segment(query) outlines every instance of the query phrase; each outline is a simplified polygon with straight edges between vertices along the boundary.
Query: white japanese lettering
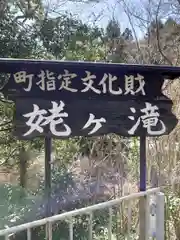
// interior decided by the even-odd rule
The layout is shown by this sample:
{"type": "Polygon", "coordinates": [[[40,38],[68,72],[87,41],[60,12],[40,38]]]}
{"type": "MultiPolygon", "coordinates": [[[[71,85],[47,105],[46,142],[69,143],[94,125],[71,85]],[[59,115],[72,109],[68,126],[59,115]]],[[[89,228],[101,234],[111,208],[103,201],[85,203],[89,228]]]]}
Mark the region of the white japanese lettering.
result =
{"type": "MultiPolygon", "coordinates": [[[[149,135],[160,135],[166,132],[166,127],[162,120],[159,120],[159,118],[160,114],[157,112],[159,109],[156,105],[152,106],[152,104],[147,102],[145,103],[146,107],[142,109],[141,110],[142,113],[144,113],[144,115],[140,116],[137,121],[134,125],[128,132],[130,134],[134,134],[141,122],[141,120],[143,124],[143,128],[146,128],[149,135]],[[152,128],[157,126],[158,122],[161,124],[161,129],[159,130],[152,130],[152,128]]],[[[136,112],[136,109],[132,107],[131,109],[130,107],[131,112],[134,113],[136,112]]],[[[127,117],[131,120],[135,120],[135,118],[136,117],[132,116],[127,117]]]]}
{"type": "Polygon", "coordinates": [[[122,89],[120,88],[117,89],[119,90],[114,90],[113,87],[113,82],[118,80],[117,77],[118,76],[112,76],[112,74],[109,74],[105,73],[102,79],[98,85],[102,85],[103,89],[103,93],[107,93],[107,86],[106,82],[108,81],[109,85],[109,92],[114,95],[121,95],[122,93],[122,89]]]}
{"type": "Polygon", "coordinates": [[[68,136],[71,134],[71,130],[69,126],[64,123],[63,119],[64,117],[68,117],[68,113],[64,112],[61,112],[64,110],[64,106],[65,106],[64,102],[60,101],[59,105],[55,102],[52,101],[52,108],[47,111],[48,110],[43,109],[39,109],[39,106],[35,104],[33,104],[33,112],[28,113],[23,115],[25,117],[30,119],[25,124],[31,128],[23,135],[26,136],[34,132],[35,131],[39,131],[37,132],[43,133],[43,129],[42,126],[46,126],[48,123],[50,126],[50,130],[53,135],[58,136],[68,136]],[[58,131],[57,132],[56,127],[58,124],[62,124],[65,129],[65,131],[58,131]],[[50,112],[50,116],[49,114],[50,112]]]}
{"type": "Polygon", "coordinates": [[[85,78],[81,78],[81,79],[83,82],[83,83],[86,87],[82,90],[80,91],[82,92],[86,92],[90,89],[96,93],[99,94],[101,93],[101,91],[97,89],[94,87],[93,88],[93,83],[94,83],[93,79],[96,79],[96,76],[91,74],[91,72],[87,71],[85,71],[87,75],[85,78]]]}
{"type": "Polygon", "coordinates": [[[135,95],[135,94],[140,92],[143,94],[141,95],[146,95],[145,93],[144,86],[145,84],[144,77],[139,74],[137,74],[137,77],[135,77],[132,75],[129,76],[125,75],[125,92],[124,94],[126,95],[130,93],[130,94],[135,95]],[[135,81],[138,81],[139,85],[139,86],[135,91],[134,87],[135,89],[135,81]]]}
{"type": "Polygon", "coordinates": [[[69,71],[65,69],[64,71],[65,73],[58,76],[58,79],[61,80],[62,80],[61,85],[59,89],[59,90],[64,89],[68,91],[75,92],[79,91],[78,90],[71,87],[70,88],[71,83],[71,79],[75,78],[76,76],[77,78],[77,74],[73,73],[69,73],[69,71]]]}
{"type": "Polygon", "coordinates": [[[96,132],[102,127],[102,123],[105,123],[106,121],[106,119],[105,118],[95,119],[95,118],[94,114],[90,113],[89,116],[89,118],[87,122],[84,126],[83,129],[85,129],[92,125],[93,124],[95,124],[95,127],[87,134],[90,135],[96,132]]]}
{"type": "Polygon", "coordinates": [[[46,91],[52,91],[56,90],[55,80],[54,73],[49,71],[50,70],[43,71],[42,69],[41,72],[38,76],[40,79],[40,81],[36,83],[42,91],[48,90],[46,91]]]}
{"type": "Polygon", "coordinates": [[[32,87],[32,82],[34,75],[35,74],[27,74],[26,71],[21,71],[19,72],[18,72],[14,74],[13,74],[15,82],[19,84],[20,83],[26,83],[27,80],[28,82],[28,87],[23,89],[26,91],[30,91],[32,87]]]}

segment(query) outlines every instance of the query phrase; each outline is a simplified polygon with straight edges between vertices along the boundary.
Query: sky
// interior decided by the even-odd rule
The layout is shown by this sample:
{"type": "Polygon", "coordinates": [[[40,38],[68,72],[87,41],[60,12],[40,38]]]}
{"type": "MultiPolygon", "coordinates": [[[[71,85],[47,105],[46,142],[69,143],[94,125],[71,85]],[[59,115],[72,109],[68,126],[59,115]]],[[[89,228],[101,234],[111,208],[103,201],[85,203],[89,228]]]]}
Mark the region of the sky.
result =
{"type": "MultiPolygon", "coordinates": [[[[122,31],[127,27],[131,29],[131,26],[128,20],[128,18],[120,4],[118,4],[118,0],[99,0],[99,3],[95,2],[90,4],[91,3],[85,3],[69,2],[65,2],[61,4],[60,5],[58,11],[65,12],[65,11],[70,12],[76,17],[80,19],[84,22],[89,24],[93,24],[96,19],[96,25],[100,27],[105,28],[107,25],[109,20],[113,18],[113,16],[120,22],[121,30],[122,31]]],[[[138,37],[140,37],[143,35],[137,26],[135,26],[136,34],[137,32],[138,37]]],[[[139,0],[128,0],[135,3],[135,2],[139,0]]]]}
{"type": "MultiPolygon", "coordinates": [[[[97,22],[96,23],[100,26],[105,27],[107,24],[109,19],[113,17],[114,14],[117,17],[118,10],[122,12],[119,8],[120,8],[116,2],[115,0],[109,0],[104,1],[102,0],[98,3],[86,4],[82,4],[72,3],[72,2],[67,4],[66,9],[67,9],[73,12],[73,11],[77,13],[78,15],[83,21],[92,22],[96,19],[97,19],[97,22]]],[[[123,19],[126,16],[122,16],[123,19]]]]}

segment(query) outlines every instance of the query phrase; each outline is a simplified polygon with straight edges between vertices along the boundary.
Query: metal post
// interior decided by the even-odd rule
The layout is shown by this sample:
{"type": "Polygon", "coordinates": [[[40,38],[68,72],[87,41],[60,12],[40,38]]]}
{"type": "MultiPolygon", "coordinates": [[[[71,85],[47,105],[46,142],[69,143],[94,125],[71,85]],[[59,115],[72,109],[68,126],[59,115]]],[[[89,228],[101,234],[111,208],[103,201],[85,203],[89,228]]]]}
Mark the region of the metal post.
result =
{"type": "Polygon", "coordinates": [[[145,136],[141,136],[140,139],[140,191],[146,191],[146,138],[145,136]]]}
{"type": "Polygon", "coordinates": [[[51,212],[50,205],[51,189],[51,155],[52,139],[49,137],[45,137],[45,200],[47,204],[46,205],[46,217],[50,216],[51,212]]]}
{"type": "Polygon", "coordinates": [[[164,240],[165,238],[164,230],[165,232],[164,223],[165,220],[164,215],[165,199],[165,198],[164,194],[160,192],[160,193],[157,194],[156,203],[157,203],[156,212],[156,239],[159,240],[164,240]]]}
{"type": "MultiPolygon", "coordinates": [[[[140,139],[140,191],[146,191],[146,138],[145,136],[141,136],[140,139]]],[[[146,240],[146,235],[147,237],[146,231],[147,233],[147,226],[148,228],[146,221],[146,206],[147,208],[146,199],[147,201],[146,197],[141,197],[139,203],[139,207],[140,225],[140,234],[139,239],[142,240],[146,240]]]]}

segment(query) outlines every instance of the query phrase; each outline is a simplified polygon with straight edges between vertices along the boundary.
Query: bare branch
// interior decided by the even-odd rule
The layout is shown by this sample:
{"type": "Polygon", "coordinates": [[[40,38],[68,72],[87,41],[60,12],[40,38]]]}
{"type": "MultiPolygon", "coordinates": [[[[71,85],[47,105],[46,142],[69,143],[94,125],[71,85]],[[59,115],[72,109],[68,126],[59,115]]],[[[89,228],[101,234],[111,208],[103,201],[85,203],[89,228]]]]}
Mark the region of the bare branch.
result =
{"type": "Polygon", "coordinates": [[[143,61],[143,57],[142,52],[140,47],[138,38],[136,32],[135,27],[134,29],[134,25],[132,21],[132,17],[130,13],[129,8],[125,2],[126,1],[122,0],[124,6],[124,10],[127,16],[133,32],[134,34],[135,39],[136,41],[136,45],[141,57],[141,61],[143,61]]]}
{"type": "Polygon", "coordinates": [[[8,127],[10,128],[2,129],[1,128],[0,132],[7,131],[12,131],[13,129],[13,127],[8,127]]]}
{"type": "Polygon", "coordinates": [[[171,65],[173,65],[172,61],[165,55],[161,47],[160,40],[159,26],[158,21],[158,16],[161,3],[161,0],[160,0],[158,5],[156,17],[156,33],[157,43],[158,49],[160,53],[162,56],[166,61],[167,62],[171,65]]]}
{"type": "Polygon", "coordinates": [[[12,120],[10,121],[8,121],[4,123],[0,124],[0,127],[3,127],[9,124],[12,124],[12,120]]]}

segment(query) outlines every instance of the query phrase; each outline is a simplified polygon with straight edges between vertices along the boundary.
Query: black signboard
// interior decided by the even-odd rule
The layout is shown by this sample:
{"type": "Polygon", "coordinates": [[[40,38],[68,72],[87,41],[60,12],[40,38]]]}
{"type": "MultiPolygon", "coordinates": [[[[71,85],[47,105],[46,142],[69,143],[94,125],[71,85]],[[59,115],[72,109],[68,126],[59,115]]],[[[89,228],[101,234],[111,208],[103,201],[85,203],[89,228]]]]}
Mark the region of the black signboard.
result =
{"type": "Polygon", "coordinates": [[[70,99],[74,100],[81,99],[85,100],[96,99],[101,99],[111,101],[129,100],[133,99],[136,100],[139,98],[146,100],[151,100],[163,96],[161,89],[165,78],[170,78],[178,76],[180,69],[155,66],[115,64],[110,63],[80,62],[48,61],[16,60],[0,60],[0,71],[3,72],[10,73],[10,77],[8,82],[4,87],[3,92],[15,99],[17,96],[32,98],[38,98],[50,100],[56,100],[61,99],[65,100],[70,99]]]}
{"type": "Polygon", "coordinates": [[[110,133],[115,133],[127,137],[144,135],[149,136],[159,136],[167,134],[174,128],[177,123],[175,116],[171,112],[172,102],[169,100],[164,101],[158,100],[150,102],[145,102],[130,100],[132,101],[107,101],[109,102],[91,100],[67,101],[61,100],[57,101],[53,101],[34,99],[17,99],[16,102],[15,129],[15,135],[22,139],[30,139],[39,136],[50,136],[54,138],[68,138],[72,136],[97,136],[110,133]]]}
{"type": "Polygon", "coordinates": [[[0,71],[6,73],[10,73],[9,80],[2,90],[5,94],[16,102],[15,129],[15,135],[22,139],[30,139],[39,136],[51,136],[57,138],[67,138],[71,136],[92,136],[113,133],[125,136],[158,136],[170,133],[177,123],[175,116],[171,112],[172,102],[162,94],[162,88],[165,78],[172,79],[180,75],[180,68],[164,66],[132,65],[106,63],[86,62],[47,61],[25,60],[12,60],[0,59],[0,71]]]}

